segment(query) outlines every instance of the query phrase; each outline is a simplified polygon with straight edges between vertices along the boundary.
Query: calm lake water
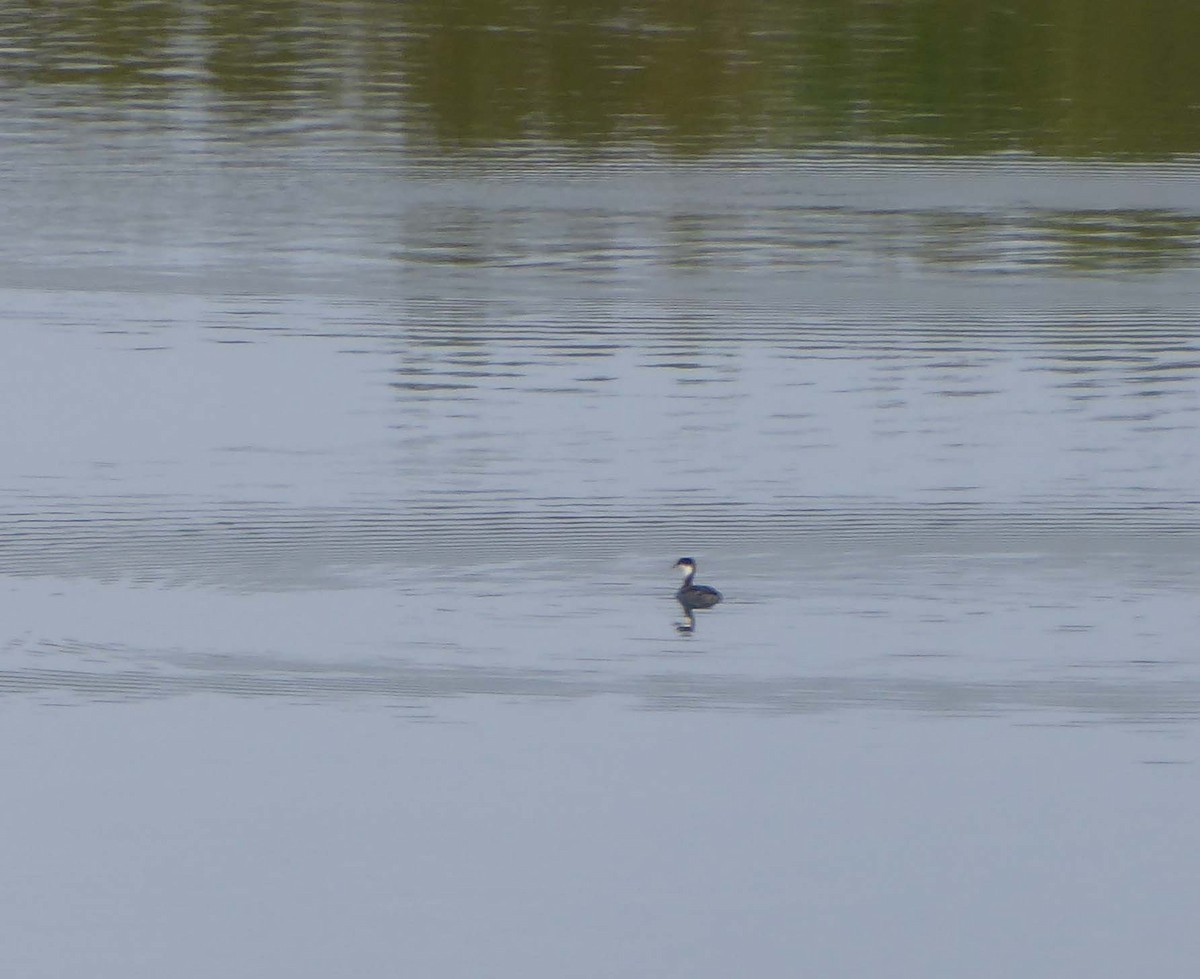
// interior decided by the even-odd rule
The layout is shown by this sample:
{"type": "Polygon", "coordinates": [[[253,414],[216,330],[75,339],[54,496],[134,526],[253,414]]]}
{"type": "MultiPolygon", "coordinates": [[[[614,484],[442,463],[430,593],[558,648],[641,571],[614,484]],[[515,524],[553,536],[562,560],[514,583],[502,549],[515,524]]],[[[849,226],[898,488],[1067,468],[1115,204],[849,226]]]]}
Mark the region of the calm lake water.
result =
{"type": "Polygon", "coordinates": [[[1194,55],[1200,12],[1086,13],[987,3],[864,5],[593,5],[574,15],[552,6],[270,3],[153,3],[101,14],[84,4],[4,12],[0,375],[0,755],[7,801],[0,819],[0,963],[15,977],[758,975],[1060,977],[1188,974],[1197,958],[1200,720],[1200,152],[1194,55]],[[727,600],[685,630],[672,563],[686,553],[727,600]]]}

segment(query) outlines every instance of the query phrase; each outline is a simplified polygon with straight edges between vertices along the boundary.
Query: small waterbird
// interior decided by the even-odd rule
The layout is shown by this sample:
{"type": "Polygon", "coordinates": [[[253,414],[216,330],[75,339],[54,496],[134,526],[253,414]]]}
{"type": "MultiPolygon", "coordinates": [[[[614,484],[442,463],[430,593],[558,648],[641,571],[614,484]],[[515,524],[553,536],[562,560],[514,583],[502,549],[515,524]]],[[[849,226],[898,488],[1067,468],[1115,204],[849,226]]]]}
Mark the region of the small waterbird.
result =
{"type": "Polygon", "coordinates": [[[694,584],[693,580],[696,570],[696,562],[691,557],[679,558],[674,567],[681,569],[683,576],[683,584],[677,592],[676,597],[685,610],[709,608],[719,603],[722,599],[721,594],[713,588],[707,586],[694,584]]]}

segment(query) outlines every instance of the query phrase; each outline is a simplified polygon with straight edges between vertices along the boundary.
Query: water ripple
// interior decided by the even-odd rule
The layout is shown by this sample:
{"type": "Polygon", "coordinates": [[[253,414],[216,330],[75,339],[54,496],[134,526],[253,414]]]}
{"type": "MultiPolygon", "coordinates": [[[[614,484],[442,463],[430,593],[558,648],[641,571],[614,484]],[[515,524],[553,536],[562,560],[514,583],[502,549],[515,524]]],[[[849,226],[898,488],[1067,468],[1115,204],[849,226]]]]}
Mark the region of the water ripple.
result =
{"type": "MultiPolygon", "coordinates": [[[[481,696],[526,699],[564,699],[615,696],[653,710],[728,710],[776,713],[815,713],[854,710],[893,710],[940,716],[1029,715],[1030,721],[1047,717],[1098,723],[1178,723],[1200,719],[1200,682],[1189,680],[1032,679],[995,681],[885,676],[756,676],[676,671],[621,675],[590,670],[476,667],[398,662],[333,666],[310,664],[281,666],[277,661],[249,656],[176,656],[168,661],[158,656],[150,667],[135,668],[108,663],[103,668],[26,666],[0,668],[0,694],[63,702],[130,701],[202,694],[304,703],[384,703],[411,708],[443,699],[481,696]]],[[[110,648],[91,650],[80,644],[57,644],[30,651],[36,655],[147,656],[146,652],[110,648]]]]}
{"type": "Polygon", "coordinates": [[[861,555],[865,561],[886,555],[1015,554],[1200,555],[1200,506],[1194,501],[1120,506],[1047,505],[1018,508],[949,503],[900,505],[864,504],[839,508],[812,504],[762,506],[698,501],[639,511],[617,501],[543,500],[535,507],[501,508],[486,495],[475,501],[433,499],[404,509],[241,507],[131,512],[116,505],[83,504],[76,512],[10,512],[0,518],[0,574],[137,581],[271,590],[328,585],[343,577],[353,580],[373,568],[417,568],[431,564],[474,566],[517,561],[673,553],[681,544],[731,553],[785,554],[819,551],[861,555]]]}

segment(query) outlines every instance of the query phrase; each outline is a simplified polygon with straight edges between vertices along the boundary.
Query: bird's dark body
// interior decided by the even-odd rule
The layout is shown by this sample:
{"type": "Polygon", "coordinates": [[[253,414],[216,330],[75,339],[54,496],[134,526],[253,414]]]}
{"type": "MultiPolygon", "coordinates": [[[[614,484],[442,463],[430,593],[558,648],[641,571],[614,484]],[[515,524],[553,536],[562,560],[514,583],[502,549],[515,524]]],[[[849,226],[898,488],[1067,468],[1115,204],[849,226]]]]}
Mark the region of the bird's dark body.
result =
{"type": "Polygon", "coordinates": [[[681,568],[684,574],[684,582],[676,594],[677,599],[686,610],[711,608],[722,601],[722,595],[715,589],[708,586],[693,584],[696,566],[694,560],[690,558],[682,558],[676,563],[676,567],[681,568]]]}
{"type": "Polygon", "coordinates": [[[681,587],[675,595],[681,604],[688,608],[709,608],[722,601],[722,595],[716,590],[707,586],[690,585],[681,587]]]}

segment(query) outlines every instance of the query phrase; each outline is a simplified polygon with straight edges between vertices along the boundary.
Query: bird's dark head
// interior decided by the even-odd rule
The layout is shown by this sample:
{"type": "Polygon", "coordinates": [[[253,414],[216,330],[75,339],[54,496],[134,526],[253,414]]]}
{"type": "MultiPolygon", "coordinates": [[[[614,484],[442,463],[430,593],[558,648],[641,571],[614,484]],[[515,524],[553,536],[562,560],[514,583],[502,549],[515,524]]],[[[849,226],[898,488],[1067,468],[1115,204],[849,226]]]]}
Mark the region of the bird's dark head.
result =
{"type": "Polygon", "coordinates": [[[684,575],[694,573],[696,566],[695,560],[689,557],[685,557],[680,559],[676,562],[675,567],[680,569],[684,575]]]}

